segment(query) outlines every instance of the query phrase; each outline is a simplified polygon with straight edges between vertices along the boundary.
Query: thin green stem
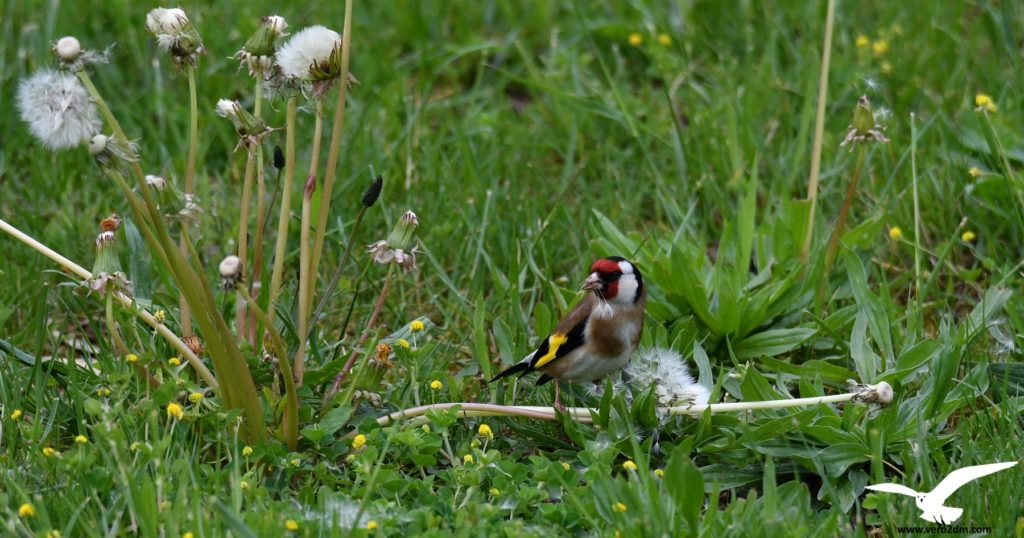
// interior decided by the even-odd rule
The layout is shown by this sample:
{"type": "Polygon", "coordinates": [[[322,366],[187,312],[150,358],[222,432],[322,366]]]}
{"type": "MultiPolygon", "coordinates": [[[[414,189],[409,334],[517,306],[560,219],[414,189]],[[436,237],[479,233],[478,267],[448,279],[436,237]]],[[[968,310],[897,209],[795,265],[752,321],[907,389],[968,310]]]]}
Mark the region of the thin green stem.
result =
{"type": "Polygon", "coordinates": [[[267,312],[269,320],[274,321],[274,312],[276,300],[281,290],[284,260],[286,254],[294,172],[295,146],[295,135],[297,104],[297,97],[292,97],[287,101],[286,124],[286,151],[284,171],[284,183],[280,186],[281,197],[273,267],[271,278],[271,285],[267,312]]]}
{"type": "MultiPolygon", "coordinates": [[[[266,204],[266,189],[263,148],[261,143],[257,148],[257,207],[256,228],[254,240],[254,261],[252,265],[251,295],[258,298],[262,287],[262,281],[264,258],[264,239],[267,209],[266,204]]],[[[255,350],[257,346],[258,324],[254,318],[250,324],[248,337],[250,344],[255,350]]],[[[256,100],[255,111],[256,118],[261,116],[261,84],[257,83],[255,89],[256,100]]]]}
{"type": "Polygon", "coordinates": [[[914,221],[914,265],[915,299],[917,310],[917,331],[923,330],[923,297],[921,296],[922,284],[921,261],[921,219],[916,161],[917,135],[915,114],[911,113],[910,117],[911,133],[911,157],[914,221]]]}
{"type": "MultiPolygon", "coordinates": [[[[314,134],[309,170],[303,193],[300,235],[299,305],[298,314],[298,335],[304,335],[308,334],[310,314],[311,291],[316,275],[311,268],[311,248],[309,235],[312,207],[312,198],[316,188],[317,171],[323,126],[323,102],[319,97],[316,101],[316,110],[314,134]]],[[[297,383],[301,385],[303,380],[306,343],[306,337],[301,337],[297,349],[293,366],[297,383]]]]}
{"type": "Polygon", "coordinates": [[[836,0],[828,0],[826,22],[818,91],[811,165],[808,181],[808,191],[807,198],[810,202],[810,207],[806,230],[801,252],[801,258],[806,261],[809,256],[813,237],[814,223],[819,185],[820,168],[823,140],[824,121],[825,117],[833,30],[836,4],[836,0]]]}
{"type": "MultiPolygon", "coordinates": [[[[249,210],[251,201],[253,182],[255,170],[257,147],[248,147],[244,174],[238,230],[238,249],[237,254],[244,272],[249,267],[248,260],[249,210]]],[[[238,338],[245,338],[246,305],[240,293],[235,306],[235,328],[238,338]]]]}
{"type": "MultiPolygon", "coordinates": [[[[195,187],[195,171],[198,142],[198,112],[195,67],[187,64],[185,69],[188,81],[190,98],[190,112],[189,145],[186,166],[184,191],[187,196],[193,196],[195,187]]],[[[179,299],[180,321],[184,336],[192,336],[191,312],[189,304],[183,294],[179,299]]],[[[183,255],[186,255],[186,246],[182,237],[179,241],[179,248],[183,255]]]]}

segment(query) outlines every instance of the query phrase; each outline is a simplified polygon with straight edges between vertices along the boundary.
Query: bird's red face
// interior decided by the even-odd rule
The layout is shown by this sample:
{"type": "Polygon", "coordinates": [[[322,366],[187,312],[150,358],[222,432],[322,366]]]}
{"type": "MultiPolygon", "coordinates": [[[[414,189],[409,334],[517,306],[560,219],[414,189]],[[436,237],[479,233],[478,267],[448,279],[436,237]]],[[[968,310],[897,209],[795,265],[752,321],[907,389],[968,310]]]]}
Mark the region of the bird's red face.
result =
{"type": "Polygon", "coordinates": [[[597,260],[592,264],[591,273],[583,283],[582,289],[592,291],[600,298],[606,301],[629,303],[635,302],[642,290],[642,277],[633,264],[621,257],[608,257],[597,260]]]}

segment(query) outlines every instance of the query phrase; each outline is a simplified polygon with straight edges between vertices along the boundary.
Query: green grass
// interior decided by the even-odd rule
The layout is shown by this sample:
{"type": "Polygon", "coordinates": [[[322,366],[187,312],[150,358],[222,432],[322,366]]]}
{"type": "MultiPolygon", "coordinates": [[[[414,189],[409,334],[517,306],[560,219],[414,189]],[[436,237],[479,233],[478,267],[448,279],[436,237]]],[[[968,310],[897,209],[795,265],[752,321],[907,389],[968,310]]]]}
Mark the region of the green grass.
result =
{"type": "MultiPolygon", "coordinates": [[[[424,316],[431,322],[377,384],[357,365],[358,388],[379,392],[385,407],[339,405],[316,417],[324,389],[356,343],[386,272],[358,253],[315,336],[302,399],[299,451],[274,438],[243,457],[235,411],[226,411],[213,391],[180,422],[166,419],[165,405],[200,387],[189,371],[165,365],[172,348],[126,314],[119,318],[125,338],[163,383],[152,390],[109,347],[101,298],[85,296],[47,260],[7,236],[0,237],[0,468],[0,516],[5,534],[82,536],[279,535],[290,518],[309,536],[345,534],[358,514],[356,535],[373,519],[380,534],[779,536],[897,534],[896,526],[925,525],[909,497],[865,492],[863,486],[888,480],[926,491],[956,467],[1024,458],[1018,363],[1024,324],[1020,269],[1024,248],[1021,34],[1024,6],[1013,1],[840,3],[836,15],[814,246],[807,270],[799,261],[825,15],[824,2],[356,2],[351,69],[362,83],[350,91],[341,159],[324,255],[324,275],[334,273],[363,192],[377,172],[385,178],[384,194],[358,232],[359,245],[383,239],[405,209],[417,211],[422,248],[417,272],[400,275],[383,309],[381,338],[424,316]],[[375,427],[372,417],[422,403],[457,401],[512,402],[511,383],[484,386],[483,379],[529,352],[572,303],[592,258],[615,253],[634,258],[653,286],[643,345],[673,346],[713,374],[715,402],[840,393],[845,379],[891,382],[897,398],[886,410],[856,405],[670,419],[653,428],[640,408],[617,396],[606,400],[596,426],[436,414],[428,427],[375,427]],[[829,286],[825,314],[814,305],[824,253],[857,154],[839,147],[859,95],[892,112],[884,121],[891,144],[872,146],[829,286]],[[991,95],[1000,110],[986,119],[973,108],[978,92],[991,95]],[[98,373],[65,365],[68,356],[98,366],[98,373]],[[356,452],[346,434],[358,428],[367,447],[356,452]],[[921,255],[921,295],[915,293],[914,252],[921,255]],[[914,214],[912,158],[922,204],[914,214]],[[483,421],[497,434],[489,441],[475,434],[483,421]],[[95,352],[74,351],[73,339],[91,342],[95,352]],[[26,501],[36,508],[35,518],[17,516],[26,501]],[[889,50],[877,55],[871,45],[885,39],[889,50]]],[[[120,192],[80,150],[51,155],[29,136],[14,107],[18,80],[50,62],[49,46],[70,33],[95,50],[116,42],[110,64],[94,68],[92,76],[130,136],[138,138],[145,171],[182,178],[188,141],[187,84],[142,29],[146,8],[122,1],[78,5],[9,0],[0,11],[0,217],[89,268],[100,217],[131,213],[120,192]]],[[[261,7],[244,1],[185,6],[207,44],[198,74],[200,113],[199,192],[205,212],[196,244],[213,283],[216,263],[235,248],[243,161],[230,124],[212,113],[218,97],[252,102],[252,80],[229,59],[268,12],[285,16],[294,31],[314,23],[341,29],[343,2],[261,7]]],[[[966,486],[948,502],[966,510],[958,525],[992,527],[992,537],[1024,533],[1023,468],[1016,467],[966,486]]],[[[177,294],[165,269],[146,263],[154,302],[177,330],[177,294]]],[[[282,314],[295,313],[298,218],[293,221],[282,314]]],[[[521,382],[514,402],[549,406],[551,389],[521,382]]],[[[297,169],[304,174],[313,121],[300,113],[297,169]]],[[[257,386],[272,387],[273,368],[247,349],[257,386]]],[[[284,127],[284,103],[274,103],[265,114],[271,126],[284,127]]],[[[123,262],[142,259],[144,247],[121,242],[123,262]]],[[[216,296],[229,320],[234,297],[216,296]]],[[[271,397],[264,400],[271,421],[280,414],[271,397]]],[[[285,341],[294,350],[297,336],[285,323],[285,341]]],[[[597,405],[581,390],[571,400],[597,405]]],[[[282,130],[267,143],[285,145],[282,130]]]]}

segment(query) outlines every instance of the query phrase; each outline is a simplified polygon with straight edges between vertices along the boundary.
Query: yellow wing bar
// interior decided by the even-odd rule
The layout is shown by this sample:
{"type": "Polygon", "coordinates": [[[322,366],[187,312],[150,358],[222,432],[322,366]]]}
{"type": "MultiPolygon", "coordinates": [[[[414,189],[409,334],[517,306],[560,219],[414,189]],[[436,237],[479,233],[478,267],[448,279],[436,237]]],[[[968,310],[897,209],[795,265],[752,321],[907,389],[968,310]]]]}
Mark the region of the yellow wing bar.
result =
{"type": "Polygon", "coordinates": [[[548,349],[547,353],[538,359],[533,368],[539,368],[550,362],[556,358],[559,347],[568,341],[568,337],[566,335],[558,333],[553,333],[548,340],[548,349]]]}

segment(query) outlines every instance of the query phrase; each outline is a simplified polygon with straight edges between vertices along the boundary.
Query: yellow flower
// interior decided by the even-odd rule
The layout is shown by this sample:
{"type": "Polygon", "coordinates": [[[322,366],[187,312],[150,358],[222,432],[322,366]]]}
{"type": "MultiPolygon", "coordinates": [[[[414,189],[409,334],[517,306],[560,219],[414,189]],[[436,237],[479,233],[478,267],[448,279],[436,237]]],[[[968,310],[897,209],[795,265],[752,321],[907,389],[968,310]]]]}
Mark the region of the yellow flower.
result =
{"type": "Polygon", "coordinates": [[[492,487],[489,492],[491,496],[495,497],[500,496],[501,492],[498,488],[492,487]]]}
{"type": "Polygon", "coordinates": [[[672,42],[671,37],[667,34],[663,33],[658,36],[658,43],[663,46],[670,46],[672,42]]]}
{"type": "Polygon", "coordinates": [[[861,34],[856,37],[855,43],[858,48],[864,48],[868,46],[871,40],[865,34],[861,34]]]}
{"type": "Polygon", "coordinates": [[[111,393],[110,389],[105,387],[100,387],[97,391],[97,395],[100,397],[106,397],[110,395],[111,393]]]}
{"type": "Polygon", "coordinates": [[[395,344],[399,347],[407,350],[411,348],[411,345],[408,340],[404,339],[397,339],[395,344]]]}
{"type": "Polygon", "coordinates": [[[978,108],[984,107],[988,112],[993,113],[997,112],[998,108],[994,101],[989,95],[982,93],[978,93],[975,97],[975,103],[978,108]]]}
{"type": "Polygon", "coordinates": [[[442,382],[438,380],[433,380],[430,384],[430,388],[434,390],[439,390],[444,387],[443,386],[442,382]]]}
{"type": "Polygon", "coordinates": [[[880,39],[872,43],[872,47],[873,53],[877,56],[883,56],[888,52],[890,48],[890,44],[888,40],[884,39],[880,39]]]}
{"type": "Polygon", "coordinates": [[[623,513],[627,511],[627,507],[624,503],[620,502],[616,502],[612,507],[612,511],[623,513]]]}
{"type": "Polygon", "coordinates": [[[425,324],[420,320],[415,320],[410,323],[410,331],[415,333],[416,332],[420,332],[425,330],[425,324]]]}
{"type": "Polygon", "coordinates": [[[242,450],[242,453],[241,451],[243,457],[247,457],[251,455],[253,452],[253,448],[249,446],[245,446],[242,450]]]}
{"type": "Polygon", "coordinates": [[[33,505],[29,503],[25,503],[19,506],[18,513],[20,517],[25,518],[33,517],[36,515],[36,511],[33,505]]]}
{"type": "Polygon", "coordinates": [[[566,462],[561,462],[561,464],[564,470],[566,471],[570,470],[571,466],[566,462]]]}
{"type": "Polygon", "coordinates": [[[87,444],[88,442],[88,438],[84,435],[79,434],[74,438],[74,442],[77,444],[87,444]]]}
{"type": "Polygon", "coordinates": [[[471,454],[467,454],[463,456],[463,460],[464,464],[470,464],[474,462],[474,458],[471,454]]]}
{"type": "Polygon", "coordinates": [[[660,478],[664,477],[664,473],[665,474],[663,469],[656,469],[654,472],[655,476],[659,478],[660,478]]]}
{"type": "Polygon", "coordinates": [[[367,437],[363,434],[358,434],[353,438],[352,447],[353,449],[358,450],[362,448],[366,445],[367,437]]]}
{"type": "Polygon", "coordinates": [[[51,447],[46,447],[42,449],[42,454],[46,457],[53,457],[59,455],[59,454],[56,450],[51,447]]]}
{"type": "Polygon", "coordinates": [[[299,467],[301,465],[301,461],[299,458],[295,458],[290,460],[290,462],[291,466],[295,467],[299,467]]]}
{"type": "Polygon", "coordinates": [[[972,166],[968,171],[971,176],[975,178],[982,177],[983,173],[980,168],[976,166],[972,166]]]}
{"type": "Polygon", "coordinates": [[[961,239],[965,242],[973,242],[976,238],[976,233],[970,230],[968,230],[962,233],[961,239]]]}
{"type": "Polygon", "coordinates": [[[421,428],[424,433],[430,433],[431,431],[431,429],[429,425],[427,424],[423,424],[421,428]]]}
{"type": "Polygon", "coordinates": [[[634,471],[638,468],[634,461],[630,460],[626,460],[622,465],[623,469],[627,470],[628,471],[634,471]]]}
{"type": "Polygon", "coordinates": [[[162,310],[157,310],[154,314],[154,318],[159,322],[164,322],[166,317],[166,313],[165,311],[161,309],[162,310]]]}
{"type": "Polygon", "coordinates": [[[61,538],[62,536],[59,530],[54,529],[49,531],[45,534],[46,538],[61,538]]]}
{"type": "Polygon", "coordinates": [[[194,536],[192,532],[187,532],[182,535],[182,538],[194,538],[194,536]]]}
{"type": "Polygon", "coordinates": [[[478,431],[479,435],[488,439],[493,439],[494,434],[490,427],[486,423],[479,425],[478,431]]]}
{"type": "Polygon", "coordinates": [[[16,421],[20,419],[23,414],[22,410],[20,409],[16,409],[10,414],[10,418],[12,421],[16,421]]]}
{"type": "Polygon", "coordinates": [[[137,451],[143,446],[142,443],[138,442],[133,442],[129,447],[130,451],[137,451]]]}
{"type": "Polygon", "coordinates": [[[129,363],[136,363],[138,360],[138,356],[134,354],[130,354],[126,355],[125,360],[129,363]]]}
{"type": "Polygon", "coordinates": [[[634,32],[629,35],[628,40],[629,44],[635,47],[639,47],[643,42],[643,38],[641,34],[634,32]]]}
{"type": "Polygon", "coordinates": [[[376,530],[379,526],[379,524],[374,520],[369,520],[366,525],[366,529],[371,530],[376,530]]]}
{"type": "Polygon", "coordinates": [[[299,524],[295,520],[289,519],[285,521],[285,528],[290,531],[297,531],[299,528],[299,524]]]}
{"type": "Polygon", "coordinates": [[[176,419],[181,419],[183,416],[183,408],[179,404],[171,402],[173,403],[168,404],[166,408],[166,412],[168,417],[176,419]]]}
{"type": "Polygon", "coordinates": [[[200,403],[203,400],[204,396],[202,393],[197,392],[193,392],[189,394],[188,398],[191,403],[196,404],[200,403]]]}
{"type": "Polygon", "coordinates": [[[249,482],[244,480],[239,483],[240,489],[245,490],[249,489],[249,482]]]}
{"type": "Polygon", "coordinates": [[[897,226],[893,226],[889,231],[889,236],[892,240],[897,241],[902,238],[902,230],[897,226]]]}
{"type": "Polygon", "coordinates": [[[173,367],[179,366],[181,363],[181,359],[177,357],[173,357],[169,359],[168,360],[168,364],[173,367]]]}

